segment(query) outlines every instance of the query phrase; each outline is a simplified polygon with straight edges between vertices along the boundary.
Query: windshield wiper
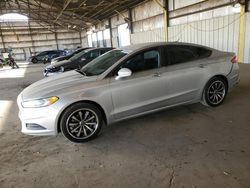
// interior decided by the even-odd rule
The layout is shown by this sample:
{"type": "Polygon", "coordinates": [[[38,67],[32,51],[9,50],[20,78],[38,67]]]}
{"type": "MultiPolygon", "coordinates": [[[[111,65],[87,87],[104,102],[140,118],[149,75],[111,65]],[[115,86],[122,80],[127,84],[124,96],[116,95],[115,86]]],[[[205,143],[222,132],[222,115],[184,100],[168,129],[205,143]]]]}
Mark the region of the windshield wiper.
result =
{"type": "Polygon", "coordinates": [[[87,76],[86,73],[81,71],[82,70],[76,69],[75,70],[75,71],[85,76],[87,76]]]}

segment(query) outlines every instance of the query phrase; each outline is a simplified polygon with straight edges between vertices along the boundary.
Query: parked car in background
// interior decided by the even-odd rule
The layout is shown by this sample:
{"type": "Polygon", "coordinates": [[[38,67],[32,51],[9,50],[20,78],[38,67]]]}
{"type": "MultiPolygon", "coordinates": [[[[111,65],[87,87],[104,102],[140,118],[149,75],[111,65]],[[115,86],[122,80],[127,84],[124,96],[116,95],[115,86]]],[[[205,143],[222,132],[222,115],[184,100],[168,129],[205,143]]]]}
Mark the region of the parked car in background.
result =
{"type": "Polygon", "coordinates": [[[3,60],[0,56],[0,67],[1,69],[4,65],[4,61],[5,63],[4,58],[3,60]]]}
{"type": "Polygon", "coordinates": [[[102,47],[104,48],[95,48],[84,50],[68,59],[69,60],[60,61],[47,66],[44,71],[44,77],[49,76],[75,69],[80,69],[85,65],[99,56],[113,49],[114,48],[106,48],[102,47]]]}
{"type": "Polygon", "coordinates": [[[43,79],[29,86],[19,95],[17,100],[20,111],[19,116],[22,122],[22,132],[31,135],[55,135],[61,131],[65,137],[74,142],[82,142],[87,141],[97,136],[104,124],[109,124],[126,119],[143,115],[176,106],[200,102],[208,106],[215,107],[222,104],[227,95],[239,81],[239,68],[235,54],[220,51],[203,46],[185,43],[167,43],[150,43],[130,46],[119,49],[113,50],[94,60],[85,66],[80,70],[72,71],[52,77],[43,79]]]}
{"type": "Polygon", "coordinates": [[[85,47],[87,48],[79,48],[73,52],[68,55],[55,58],[54,57],[51,61],[51,64],[53,64],[57,62],[70,59],[70,58],[79,53],[87,49],[90,49],[90,47],[85,47]]]}
{"type": "Polygon", "coordinates": [[[65,52],[66,51],[60,50],[51,50],[47,51],[44,51],[39,53],[35,55],[30,57],[29,60],[30,62],[34,63],[34,64],[43,62],[44,58],[46,58],[46,57],[50,59],[56,58],[57,57],[66,55],[65,52]]]}

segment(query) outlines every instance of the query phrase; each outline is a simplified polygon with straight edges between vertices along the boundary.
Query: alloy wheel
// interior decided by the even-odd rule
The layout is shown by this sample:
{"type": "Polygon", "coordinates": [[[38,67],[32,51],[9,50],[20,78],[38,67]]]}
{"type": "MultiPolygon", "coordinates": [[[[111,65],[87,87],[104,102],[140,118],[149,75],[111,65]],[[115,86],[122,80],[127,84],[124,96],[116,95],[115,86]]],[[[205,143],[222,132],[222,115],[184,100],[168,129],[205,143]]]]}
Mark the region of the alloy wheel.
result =
{"type": "Polygon", "coordinates": [[[76,139],[85,139],[90,137],[95,133],[98,128],[99,124],[99,120],[97,114],[93,111],[89,109],[83,108],[84,109],[79,109],[70,114],[70,115],[67,119],[66,124],[66,128],[68,132],[70,135],[71,136],[76,139]]]}
{"type": "Polygon", "coordinates": [[[209,87],[207,91],[207,93],[208,99],[211,104],[216,105],[222,102],[225,96],[226,92],[226,88],[224,83],[220,80],[217,80],[213,82],[209,87]]]}

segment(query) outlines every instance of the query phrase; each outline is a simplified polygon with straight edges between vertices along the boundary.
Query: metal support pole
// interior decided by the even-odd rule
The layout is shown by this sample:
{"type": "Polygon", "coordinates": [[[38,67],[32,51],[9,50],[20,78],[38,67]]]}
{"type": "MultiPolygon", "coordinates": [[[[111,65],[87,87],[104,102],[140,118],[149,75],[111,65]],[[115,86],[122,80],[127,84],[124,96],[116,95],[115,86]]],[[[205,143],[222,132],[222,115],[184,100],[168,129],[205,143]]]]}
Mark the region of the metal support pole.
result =
{"type": "Polygon", "coordinates": [[[169,13],[168,8],[168,0],[164,0],[163,2],[164,4],[163,6],[159,0],[154,0],[154,2],[155,2],[162,8],[164,15],[164,29],[165,41],[168,41],[168,32],[169,20],[169,16],[167,15],[169,15],[168,11],[169,13]]]}
{"type": "Polygon", "coordinates": [[[0,35],[2,43],[4,50],[5,51],[6,50],[6,46],[5,45],[3,36],[2,32],[1,23],[0,26],[0,35]]]}
{"type": "Polygon", "coordinates": [[[134,33],[133,26],[132,14],[132,10],[130,8],[128,11],[129,22],[131,22],[129,24],[130,28],[129,26],[130,30],[130,34],[133,34],[134,33]]]}
{"type": "Polygon", "coordinates": [[[245,38],[245,23],[246,25],[245,16],[245,5],[241,5],[240,12],[240,20],[239,37],[238,52],[238,61],[239,63],[243,63],[244,48],[245,38]]]}
{"type": "Polygon", "coordinates": [[[55,39],[57,50],[59,50],[58,40],[57,31],[55,26],[54,24],[54,29],[55,39]]]}
{"type": "Polygon", "coordinates": [[[82,48],[82,40],[81,31],[79,33],[80,41],[80,45],[82,48]]]}
{"type": "MultiPolygon", "coordinates": [[[[32,33],[30,25],[30,21],[28,21],[28,27],[31,41],[32,46],[32,50],[34,54],[35,52],[35,47],[32,33]]],[[[32,53],[31,52],[31,54],[32,54],[32,53]]]]}
{"type": "Polygon", "coordinates": [[[113,47],[113,43],[112,38],[113,38],[112,33],[112,24],[111,26],[112,22],[111,24],[111,19],[110,17],[108,21],[109,23],[110,37],[111,47],[113,47]]]}
{"type": "Polygon", "coordinates": [[[166,15],[165,14],[166,27],[168,28],[170,24],[169,23],[169,0],[164,0],[164,5],[165,11],[164,11],[166,15]]]}

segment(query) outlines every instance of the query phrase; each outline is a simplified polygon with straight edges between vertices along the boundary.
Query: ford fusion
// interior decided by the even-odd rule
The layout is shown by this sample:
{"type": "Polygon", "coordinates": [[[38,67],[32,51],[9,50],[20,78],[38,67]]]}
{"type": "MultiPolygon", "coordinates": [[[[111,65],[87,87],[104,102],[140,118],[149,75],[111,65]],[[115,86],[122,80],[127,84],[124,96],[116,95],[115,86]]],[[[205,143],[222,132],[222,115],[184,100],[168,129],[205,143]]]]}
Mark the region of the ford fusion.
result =
{"type": "Polygon", "coordinates": [[[154,112],[175,106],[200,102],[205,105],[215,107],[222,104],[228,93],[239,82],[239,68],[237,63],[237,59],[234,53],[223,52],[202,46],[185,43],[148,43],[125,47],[121,49],[115,49],[97,58],[85,66],[80,70],[75,70],[51,77],[45,78],[31,85],[22,91],[18,97],[17,101],[20,111],[19,116],[22,123],[22,133],[30,135],[56,135],[60,132],[71,141],[76,142],[84,142],[96,137],[103,126],[126,119],[154,112]]]}

